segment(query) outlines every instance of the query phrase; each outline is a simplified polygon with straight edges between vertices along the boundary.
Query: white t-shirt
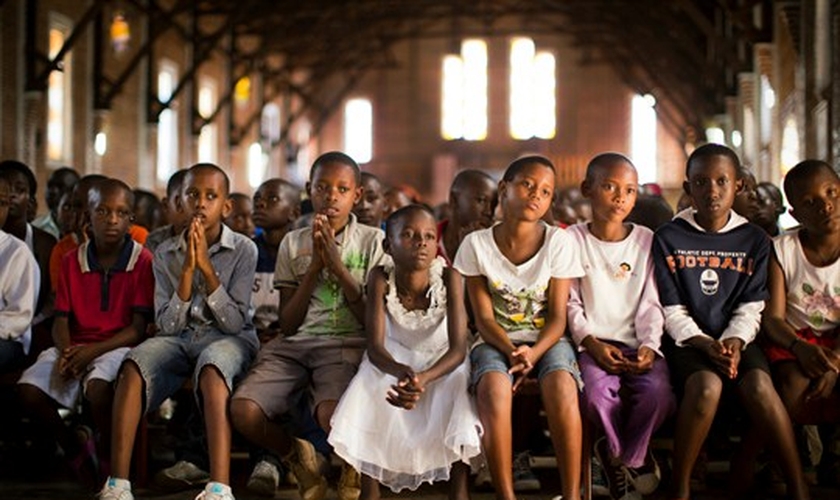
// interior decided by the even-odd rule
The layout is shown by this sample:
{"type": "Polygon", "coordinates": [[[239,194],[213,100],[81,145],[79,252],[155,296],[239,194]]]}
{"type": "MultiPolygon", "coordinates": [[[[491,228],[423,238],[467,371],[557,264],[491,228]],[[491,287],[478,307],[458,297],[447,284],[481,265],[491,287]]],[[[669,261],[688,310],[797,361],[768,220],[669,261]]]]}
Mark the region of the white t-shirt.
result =
{"type": "Polygon", "coordinates": [[[574,242],[565,230],[543,224],[545,234],[543,246],[533,257],[523,264],[515,265],[502,254],[495,242],[492,228],[475,231],[467,235],[458,250],[453,267],[466,277],[485,276],[492,301],[496,321],[508,334],[511,342],[536,342],[540,330],[545,324],[548,288],[551,278],[572,279],[583,275],[574,242]]]}
{"type": "Polygon", "coordinates": [[[576,243],[585,276],[572,281],[568,311],[568,324],[573,338],[579,346],[588,335],[603,340],[615,341],[635,349],[645,345],[658,352],[664,328],[664,318],[655,282],[651,248],[653,233],[646,227],[633,225],[627,237],[620,241],[602,241],[591,234],[586,223],[570,226],[568,232],[576,243]]]}
{"type": "Polygon", "coordinates": [[[799,229],[773,238],[773,244],[776,255],[782,269],[786,286],[786,320],[796,330],[810,327],[816,336],[840,326],[840,259],[825,267],[817,267],[808,262],[803,251],[799,237],[799,229]]]}

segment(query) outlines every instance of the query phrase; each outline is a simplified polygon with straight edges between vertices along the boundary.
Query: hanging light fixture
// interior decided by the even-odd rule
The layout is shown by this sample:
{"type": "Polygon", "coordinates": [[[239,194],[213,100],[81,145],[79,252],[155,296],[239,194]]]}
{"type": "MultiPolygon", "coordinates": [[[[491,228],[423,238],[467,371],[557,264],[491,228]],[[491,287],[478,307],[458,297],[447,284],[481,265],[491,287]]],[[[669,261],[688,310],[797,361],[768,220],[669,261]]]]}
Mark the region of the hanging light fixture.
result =
{"type": "Polygon", "coordinates": [[[251,89],[251,81],[248,76],[244,76],[237,81],[234,88],[234,98],[237,103],[241,105],[245,104],[249,101],[250,97],[251,89]]]}
{"type": "Polygon", "coordinates": [[[131,37],[130,26],[126,19],[124,12],[120,10],[114,13],[110,28],[110,35],[113,48],[117,54],[124,52],[128,47],[131,37]]]}

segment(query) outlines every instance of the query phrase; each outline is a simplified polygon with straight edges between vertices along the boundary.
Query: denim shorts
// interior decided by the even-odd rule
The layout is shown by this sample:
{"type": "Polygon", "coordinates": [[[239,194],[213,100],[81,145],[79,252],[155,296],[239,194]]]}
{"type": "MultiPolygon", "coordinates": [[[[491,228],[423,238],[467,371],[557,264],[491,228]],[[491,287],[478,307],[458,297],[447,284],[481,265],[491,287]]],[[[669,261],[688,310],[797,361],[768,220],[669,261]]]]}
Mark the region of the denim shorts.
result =
{"type": "MultiPolygon", "coordinates": [[[[578,390],[582,390],[583,384],[574,348],[569,338],[565,335],[557,343],[547,350],[543,356],[537,361],[531,373],[536,375],[537,379],[541,380],[545,375],[560,370],[565,371],[572,375],[578,386],[578,390]]],[[[472,369],[471,378],[471,389],[474,390],[481,378],[486,374],[492,372],[506,373],[513,382],[513,375],[508,374],[510,366],[507,356],[489,344],[483,343],[474,347],[469,355],[472,369]]]]}
{"type": "Polygon", "coordinates": [[[180,389],[188,378],[192,377],[194,390],[197,396],[199,389],[199,377],[203,368],[208,365],[215,367],[225,380],[228,389],[232,394],[235,382],[245,375],[259,348],[259,342],[253,330],[239,335],[230,335],[212,331],[196,332],[192,330],[186,330],[176,336],[159,336],[148,339],[130,351],[126,357],[126,362],[131,361],[137,366],[145,384],[145,412],[156,409],[168,397],[180,389]]]}

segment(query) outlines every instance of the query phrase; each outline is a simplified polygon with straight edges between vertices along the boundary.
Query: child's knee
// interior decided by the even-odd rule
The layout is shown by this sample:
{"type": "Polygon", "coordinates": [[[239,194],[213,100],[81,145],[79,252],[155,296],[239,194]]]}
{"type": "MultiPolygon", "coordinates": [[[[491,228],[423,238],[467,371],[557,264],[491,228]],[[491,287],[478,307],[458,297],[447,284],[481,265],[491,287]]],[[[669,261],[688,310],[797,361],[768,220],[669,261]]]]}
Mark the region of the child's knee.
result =
{"type": "Polygon", "coordinates": [[[722,388],[722,383],[718,377],[712,374],[702,373],[698,373],[691,377],[686,384],[686,390],[682,405],[691,405],[696,413],[703,415],[714,414],[721,396],[722,388]]]}
{"type": "Polygon", "coordinates": [[[231,421],[234,427],[239,431],[246,434],[248,430],[256,427],[267,418],[262,410],[257,403],[249,399],[239,398],[235,398],[231,400],[230,407],[231,421]]]}

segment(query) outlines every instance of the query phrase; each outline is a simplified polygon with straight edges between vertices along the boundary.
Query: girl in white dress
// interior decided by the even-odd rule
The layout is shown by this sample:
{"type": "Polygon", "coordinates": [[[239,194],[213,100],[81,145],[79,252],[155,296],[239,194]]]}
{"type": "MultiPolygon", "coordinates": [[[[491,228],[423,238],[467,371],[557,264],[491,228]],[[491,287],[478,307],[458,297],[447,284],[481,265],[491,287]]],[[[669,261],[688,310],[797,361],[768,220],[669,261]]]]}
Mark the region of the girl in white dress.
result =
{"type": "Polygon", "coordinates": [[[480,453],[481,426],[468,391],[467,328],[460,274],[445,267],[444,261],[436,256],[436,224],[431,210],[413,204],[391,214],[386,222],[385,250],[393,257],[394,270],[379,268],[371,272],[367,287],[367,315],[368,349],[355,377],[345,392],[332,418],[329,441],[338,455],[362,474],[361,500],[374,500],[380,497],[379,482],[396,492],[406,488],[414,490],[423,483],[450,479],[450,499],[468,499],[468,461],[480,453]]]}

